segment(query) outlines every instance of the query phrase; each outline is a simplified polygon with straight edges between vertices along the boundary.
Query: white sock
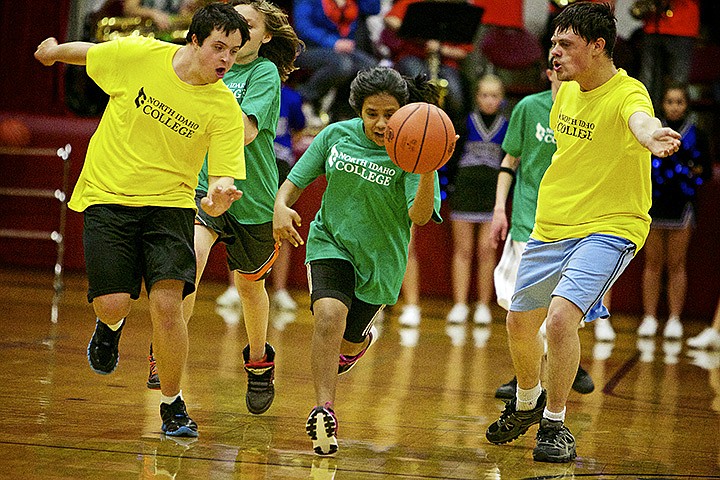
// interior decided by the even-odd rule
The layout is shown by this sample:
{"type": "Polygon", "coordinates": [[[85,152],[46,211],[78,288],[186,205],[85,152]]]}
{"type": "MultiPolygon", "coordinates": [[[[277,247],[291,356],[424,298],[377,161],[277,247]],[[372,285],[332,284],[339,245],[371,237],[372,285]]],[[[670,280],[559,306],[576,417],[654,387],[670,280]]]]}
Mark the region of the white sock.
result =
{"type": "Polygon", "coordinates": [[[540,381],[536,386],[531,389],[525,389],[517,388],[516,399],[516,406],[517,410],[531,410],[535,408],[537,404],[537,401],[542,392],[542,389],[540,381]]]}
{"type": "Polygon", "coordinates": [[[113,331],[117,331],[122,325],[125,319],[123,317],[118,323],[110,325],[111,324],[105,324],[113,331]]]}
{"type": "Polygon", "coordinates": [[[543,417],[550,420],[555,421],[559,421],[564,422],[566,410],[565,406],[562,411],[558,413],[556,413],[549,411],[547,407],[544,410],[543,417]]]}
{"type": "Polygon", "coordinates": [[[162,394],[161,395],[161,403],[171,404],[178,398],[182,398],[182,390],[180,390],[179,393],[173,396],[166,396],[162,394]]]}

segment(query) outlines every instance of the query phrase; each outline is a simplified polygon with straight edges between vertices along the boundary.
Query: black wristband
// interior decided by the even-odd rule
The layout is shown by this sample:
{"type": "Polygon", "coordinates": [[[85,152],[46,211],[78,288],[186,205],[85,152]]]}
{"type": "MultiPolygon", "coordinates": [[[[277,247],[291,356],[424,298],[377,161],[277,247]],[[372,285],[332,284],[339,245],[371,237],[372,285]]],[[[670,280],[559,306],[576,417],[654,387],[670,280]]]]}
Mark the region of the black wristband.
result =
{"type": "Polygon", "coordinates": [[[515,178],[516,174],[515,170],[511,169],[513,168],[505,167],[501,166],[499,169],[500,172],[504,172],[509,174],[511,177],[515,178]]]}

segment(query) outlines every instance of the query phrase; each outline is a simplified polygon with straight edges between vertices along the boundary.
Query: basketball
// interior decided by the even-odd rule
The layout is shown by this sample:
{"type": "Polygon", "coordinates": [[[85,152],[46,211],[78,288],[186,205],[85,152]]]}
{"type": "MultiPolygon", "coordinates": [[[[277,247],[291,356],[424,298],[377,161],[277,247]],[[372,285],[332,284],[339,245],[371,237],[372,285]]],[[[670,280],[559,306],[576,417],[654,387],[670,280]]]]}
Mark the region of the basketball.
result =
{"type": "Polygon", "coordinates": [[[13,118],[8,118],[0,121],[0,146],[19,147],[27,146],[30,142],[31,138],[31,133],[28,127],[20,120],[13,118]]]}
{"type": "Polygon", "coordinates": [[[385,131],[385,146],[389,156],[396,165],[408,172],[421,174],[436,170],[445,164],[453,153],[456,142],[456,135],[454,127],[450,119],[444,111],[438,107],[429,103],[419,102],[408,104],[400,108],[391,116],[385,131]]]}

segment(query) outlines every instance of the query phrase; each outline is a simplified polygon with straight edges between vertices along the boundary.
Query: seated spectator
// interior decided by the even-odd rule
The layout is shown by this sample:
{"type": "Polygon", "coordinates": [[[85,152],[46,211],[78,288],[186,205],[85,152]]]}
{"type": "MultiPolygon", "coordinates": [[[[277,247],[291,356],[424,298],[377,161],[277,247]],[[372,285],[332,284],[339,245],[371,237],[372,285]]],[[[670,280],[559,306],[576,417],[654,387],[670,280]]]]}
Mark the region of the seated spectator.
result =
{"type": "MultiPolygon", "coordinates": [[[[323,108],[322,101],[331,90],[346,86],[354,78],[358,71],[375,66],[377,62],[374,56],[358,48],[355,41],[355,35],[361,18],[379,13],[380,9],[380,0],[298,0],[294,2],[293,15],[296,33],[306,43],[306,50],[298,56],[296,63],[300,69],[309,71],[310,77],[296,88],[304,99],[304,110],[310,125],[318,123],[318,116],[323,108]]],[[[333,121],[341,119],[331,110],[329,114],[333,121]]],[[[336,100],[334,104],[347,103],[347,98],[336,100]]]]}
{"type": "MultiPolygon", "coordinates": [[[[441,79],[448,81],[445,90],[441,92],[441,105],[456,125],[460,125],[465,113],[466,95],[459,69],[459,65],[473,48],[472,44],[441,43],[436,40],[414,40],[402,39],[396,34],[403,22],[408,6],[423,0],[397,0],[385,16],[385,22],[386,28],[382,35],[382,42],[390,50],[390,58],[394,64],[394,68],[404,75],[412,77],[422,74],[430,75],[433,80],[441,79]],[[440,61],[437,71],[432,71],[430,63],[434,54],[440,61]]],[[[432,36],[432,31],[427,33],[432,36]]]]}

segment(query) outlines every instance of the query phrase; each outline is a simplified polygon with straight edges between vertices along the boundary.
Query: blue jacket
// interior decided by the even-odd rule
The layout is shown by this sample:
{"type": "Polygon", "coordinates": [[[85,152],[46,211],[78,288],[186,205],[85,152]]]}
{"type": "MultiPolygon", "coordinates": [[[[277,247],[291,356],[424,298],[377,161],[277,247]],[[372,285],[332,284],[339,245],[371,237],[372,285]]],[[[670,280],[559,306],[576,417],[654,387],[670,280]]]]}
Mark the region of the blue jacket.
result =
{"type": "Polygon", "coordinates": [[[322,0],[297,0],[294,2],[293,15],[294,27],[299,37],[310,47],[319,47],[332,49],[338,39],[343,38],[354,39],[359,19],[364,20],[364,16],[380,14],[380,0],[356,0],[359,12],[358,18],[353,22],[349,34],[345,37],[341,36],[335,23],[327,17],[323,9],[322,0]]]}

